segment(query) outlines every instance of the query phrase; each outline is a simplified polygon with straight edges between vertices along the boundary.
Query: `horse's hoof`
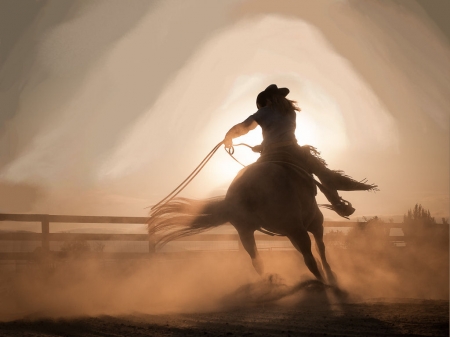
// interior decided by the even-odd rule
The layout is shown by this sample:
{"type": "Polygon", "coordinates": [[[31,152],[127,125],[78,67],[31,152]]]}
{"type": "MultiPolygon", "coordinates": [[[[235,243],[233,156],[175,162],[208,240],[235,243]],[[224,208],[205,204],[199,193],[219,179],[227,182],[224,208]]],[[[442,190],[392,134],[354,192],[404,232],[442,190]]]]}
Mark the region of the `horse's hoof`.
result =
{"type": "Polygon", "coordinates": [[[263,276],[264,272],[264,265],[261,259],[259,258],[254,258],[256,259],[252,259],[252,264],[256,271],[260,276],[263,276]]]}
{"type": "Polygon", "coordinates": [[[266,277],[265,277],[270,284],[284,284],[284,280],[277,274],[267,274],[266,277]]]}
{"type": "Polygon", "coordinates": [[[338,283],[337,284],[337,279],[336,274],[331,271],[332,272],[327,273],[327,278],[328,284],[334,287],[337,287],[338,283]]]}

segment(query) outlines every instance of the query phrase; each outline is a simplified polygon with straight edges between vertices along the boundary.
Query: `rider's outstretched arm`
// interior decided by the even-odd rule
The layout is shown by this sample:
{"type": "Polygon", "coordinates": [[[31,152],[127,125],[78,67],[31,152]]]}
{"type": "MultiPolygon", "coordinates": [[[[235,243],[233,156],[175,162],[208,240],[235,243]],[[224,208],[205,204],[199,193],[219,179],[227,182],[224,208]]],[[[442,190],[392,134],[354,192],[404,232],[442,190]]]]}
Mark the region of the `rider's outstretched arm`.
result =
{"type": "Polygon", "coordinates": [[[246,134],[250,131],[254,129],[258,126],[258,124],[254,119],[254,118],[250,116],[244,122],[237,124],[230,129],[227,133],[223,141],[226,148],[228,148],[232,146],[232,141],[233,139],[241,136],[246,134]]]}

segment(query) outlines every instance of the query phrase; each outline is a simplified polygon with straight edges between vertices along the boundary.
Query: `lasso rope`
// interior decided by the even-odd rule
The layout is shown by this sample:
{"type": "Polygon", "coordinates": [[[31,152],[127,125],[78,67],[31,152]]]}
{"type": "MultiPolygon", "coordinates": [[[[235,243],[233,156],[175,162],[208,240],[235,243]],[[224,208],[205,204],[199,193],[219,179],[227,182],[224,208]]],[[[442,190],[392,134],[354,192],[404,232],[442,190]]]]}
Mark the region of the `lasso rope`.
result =
{"type": "MultiPolygon", "coordinates": [[[[200,163],[186,179],[181,183],[170,193],[164,198],[155,205],[151,207],[151,210],[154,211],[174,198],[183,190],[187,187],[187,186],[198,174],[212,157],[223,143],[222,141],[216,145],[200,163]]],[[[234,152],[234,146],[246,146],[253,149],[249,144],[240,143],[225,149],[228,154],[238,163],[244,167],[246,166],[239,161],[233,156],[234,152]]]]}
{"type": "Polygon", "coordinates": [[[170,193],[164,198],[155,205],[151,207],[152,211],[156,209],[164,204],[168,202],[178,195],[195,177],[203,168],[210,159],[215,153],[218,149],[223,143],[224,142],[221,142],[216,145],[200,163],[188,177],[181,183],[170,193]]]}

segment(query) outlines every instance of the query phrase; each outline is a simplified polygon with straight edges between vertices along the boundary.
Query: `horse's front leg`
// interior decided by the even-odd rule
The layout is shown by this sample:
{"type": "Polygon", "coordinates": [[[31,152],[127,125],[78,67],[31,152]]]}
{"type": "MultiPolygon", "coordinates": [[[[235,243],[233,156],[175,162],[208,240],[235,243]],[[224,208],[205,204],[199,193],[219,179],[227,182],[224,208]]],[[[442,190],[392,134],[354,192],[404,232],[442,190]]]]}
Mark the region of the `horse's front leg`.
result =
{"type": "Polygon", "coordinates": [[[309,236],[306,230],[302,229],[299,229],[294,232],[289,234],[288,237],[296,249],[302,253],[305,263],[308,268],[312,273],[319,281],[324,282],[323,276],[321,274],[318,266],[311,251],[311,241],[309,236]]]}
{"type": "Polygon", "coordinates": [[[320,228],[315,230],[313,233],[318,251],[322,262],[322,265],[325,271],[329,285],[336,285],[337,281],[335,275],[332,271],[330,266],[327,261],[326,256],[325,249],[325,245],[323,239],[323,227],[321,226],[320,228]]]}
{"type": "Polygon", "coordinates": [[[264,265],[262,260],[258,252],[254,236],[254,231],[251,231],[248,230],[244,231],[238,231],[239,236],[242,244],[244,248],[250,256],[252,260],[253,267],[254,267],[258,274],[262,276],[264,273],[264,265]]]}

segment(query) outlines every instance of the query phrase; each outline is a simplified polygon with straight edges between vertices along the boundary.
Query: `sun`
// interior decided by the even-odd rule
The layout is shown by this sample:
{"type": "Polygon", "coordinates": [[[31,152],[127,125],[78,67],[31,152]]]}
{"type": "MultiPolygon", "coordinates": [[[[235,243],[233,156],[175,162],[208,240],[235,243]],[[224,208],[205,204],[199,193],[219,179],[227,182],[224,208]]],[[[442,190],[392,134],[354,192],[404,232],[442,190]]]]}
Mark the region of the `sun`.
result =
{"type": "Polygon", "coordinates": [[[316,146],[316,147],[320,145],[318,134],[317,125],[313,119],[308,115],[301,112],[297,114],[296,121],[297,125],[295,133],[297,140],[300,145],[304,145],[306,144],[316,146]]]}

